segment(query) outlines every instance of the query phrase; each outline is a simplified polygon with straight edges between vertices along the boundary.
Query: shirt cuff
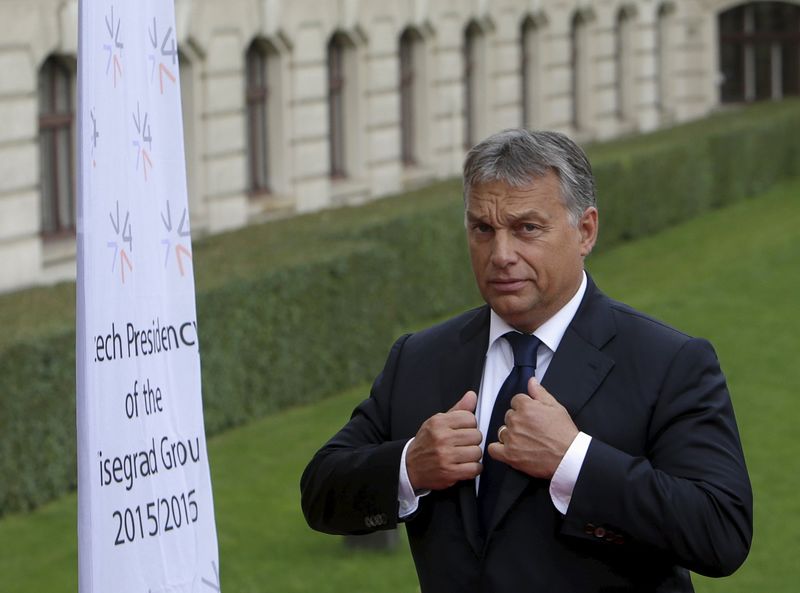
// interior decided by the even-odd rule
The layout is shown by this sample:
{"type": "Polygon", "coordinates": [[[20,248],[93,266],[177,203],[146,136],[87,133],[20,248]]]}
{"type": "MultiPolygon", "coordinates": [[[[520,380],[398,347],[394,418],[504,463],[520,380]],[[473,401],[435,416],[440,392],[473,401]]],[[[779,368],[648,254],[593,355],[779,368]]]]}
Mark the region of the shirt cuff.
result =
{"type": "Polygon", "coordinates": [[[398,497],[399,507],[398,518],[402,520],[416,512],[421,497],[427,495],[430,491],[427,490],[416,493],[409,480],[406,464],[406,456],[408,448],[414,439],[412,438],[406,444],[402,452],[400,463],[399,474],[398,497]]]}
{"type": "Polygon", "coordinates": [[[591,437],[583,432],[579,432],[568,449],[557,468],[550,482],[549,492],[554,505],[561,514],[566,515],[575,485],[591,441],[591,437]]]}

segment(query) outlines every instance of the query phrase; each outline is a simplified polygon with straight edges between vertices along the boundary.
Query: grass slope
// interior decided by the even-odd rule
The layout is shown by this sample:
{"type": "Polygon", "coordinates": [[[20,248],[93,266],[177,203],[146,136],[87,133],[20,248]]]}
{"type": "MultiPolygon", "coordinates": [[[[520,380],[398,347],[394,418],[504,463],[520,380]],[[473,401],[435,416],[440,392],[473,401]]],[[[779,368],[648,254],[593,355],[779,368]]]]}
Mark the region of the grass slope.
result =
{"type": "MultiPolygon", "coordinates": [[[[692,334],[709,338],[715,345],[730,383],[755,492],[756,526],[753,548],[745,566],[729,579],[715,580],[694,577],[698,592],[750,593],[754,591],[787,592],[796,590],[797,567],[792,553],[800,543],[800,468],[795,426],[800,408],[800,365],[796,364],[799,323],[796,313],[800,283],[800,250],[797,245],[800,226],[800,180],[759,198],[713,213],[653,237],[614,249],[591,259],[589,269],[603,290],[692,334]]],[[[303,466],[316,447],[341,424],[368,387],[363,386],[315,405],[287,411],[212,439],[210,449],[220,546],[223,590],[236,593],[326,591],[405,593],[418,590],[405,541],[396,553],[354,553],[342,546],[341,539],[310,532],[300,515],[298,483],[303,466]]],[[[67,592],[76,590],[75,498],[73,494],[28,515],[9,516],[0,522],[0,590],[9,593],[67,592]]]]}

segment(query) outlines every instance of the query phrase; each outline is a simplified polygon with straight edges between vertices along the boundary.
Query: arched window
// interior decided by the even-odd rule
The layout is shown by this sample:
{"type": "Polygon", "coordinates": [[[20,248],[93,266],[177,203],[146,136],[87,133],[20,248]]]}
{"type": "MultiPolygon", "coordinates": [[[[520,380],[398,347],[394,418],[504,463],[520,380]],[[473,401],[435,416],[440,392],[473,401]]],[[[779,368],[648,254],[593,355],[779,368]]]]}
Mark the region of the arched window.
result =
{"type": "Polygon", "coordinates": [[[335,34],[331,39],[328,45],[328,96],[329,130],[330,177],[335,178],[343,178],[347,176],[346,141],[346,83],[347,85],[346,66],[347,40],[342,34],[335,34]]]}
{"type": "Polygon", "coordinates": [[[719,14],[720,56],[720,67],[722,78],[720,93],[722,102],[746,102],[770,99],[779,99],[786,96],[800,94],[800,6],[783,2],[753,2],[732,8],[719,14]]]}
{"type": "Polygon", "coordinates": [[[277,148],[271,141],[270,130],[275,118],[274,113],[276,109],[274,97],[274,88],[276,80],[275,65],[277,52],[264,40],[256,40],[250,46],[246,54],[246,94],[247,118],[248,187],[251,194],[258,194],[272,191],[272,152],[277,148]]]}
{"type": "Polygon", "coordinates": [[[570,41],[571,51],[570,55],[571,79],[571,104],[572,108],[571,121],[573,128],[577,131],[585,130],[588,126],[591,97],[589,96],[591,87],[590,79],[588,37],[588,26],[587,19],[582,13],[576,13],[572,19],[570,41]]]}
{"type": "Polygon", "coordinates": [[[541,46],[542,36],[541,27],[531,18],[527,18],[522,22],[520,40],[520,52],[521,58],[520,69],[522,116],[522,126],[531,129],[541,125],[542,80],[542,57],[541,46]]]}
{"type": "Polygon", "coordinates": [[[53,236],[74,232],[76,220],[74,174],[74,103],[75,99],[74,70],[66,60],[60,57],[52,56],[45,61],[39,73],[38,87],[39,103],[39,138],[41,189],[41,228],[44,236],[53,236]]]}
{"type": "Polygon", "coordinates": [[[629,9],[621,8],[617,15],[615,31],[615,63],[616,111],[618,119],[624,122],[631,120],[635,112],[635,50],[633,41],[634,27],[633,15],[629,9]]]}
{"type": "Polygon", "coordinates": [[[423,49],[423,41],[421,36],[415,29],[407,28],[400,37],[399,50],[399,82],[400,104],[401,158],[404,166],[413,166],[419,162],[420,125],[421,121],[420,105],[423,93],[421,71],[421,65],[423,49]]]}
{"type": "Polygon", "coordinates": [[[483,131],[481,124],[486,116],[485,85],[485,42],[484,35],[478,24],[473,21],[467,27],[464,34],[464,44],[463,49],[464,65],[464,147],[469,150],[478,140],[483,131]]]}
{"type": "MultiPolygon", "coordinates": [[[[348,179],[353,180],[362,179],[365,172],[365,147],[366,138],[365,115],[366,103],[363,89],[361,71],[363,67],[360,49],[366,41],[361,31],[357,28],[352,31],[337,31],[331,37],[327,45],[328,107],[328,122],[329,174],[332,180],[348,179]]],[[[349,184],[335,184],[340,188],[346,188],[349,184]]],[[[349,195],[340,194],[347,200],[349,195]]]]}
{"type": "Polygon", "coordinates": [[[670,2],[665,2],[660,5],[656,13],[655,38],[656,90],[656,105],[662,117],[667,117],[671,115],[674,100],[673,59],[674,45],[672,41],[672,33],[674,25],[675,6],[670,2]]]}

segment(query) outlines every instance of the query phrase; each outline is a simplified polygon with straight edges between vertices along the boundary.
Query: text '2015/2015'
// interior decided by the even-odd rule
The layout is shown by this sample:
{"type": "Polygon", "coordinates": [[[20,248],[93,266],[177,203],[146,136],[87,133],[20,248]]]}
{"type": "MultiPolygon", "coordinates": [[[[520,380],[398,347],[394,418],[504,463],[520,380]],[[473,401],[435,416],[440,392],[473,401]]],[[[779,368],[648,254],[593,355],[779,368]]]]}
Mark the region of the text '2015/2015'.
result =
{"type": "Polygon", "coordinates": [[[197,522],[199,515],[198,503],[194,500],[196,491],[192,489],[185,493],[160,498],[142,505],[115,511],[111,514],[116,524],[116,535],[114,541],[115,546],[121,545],[150,537],[155,537],[197,522]]]}

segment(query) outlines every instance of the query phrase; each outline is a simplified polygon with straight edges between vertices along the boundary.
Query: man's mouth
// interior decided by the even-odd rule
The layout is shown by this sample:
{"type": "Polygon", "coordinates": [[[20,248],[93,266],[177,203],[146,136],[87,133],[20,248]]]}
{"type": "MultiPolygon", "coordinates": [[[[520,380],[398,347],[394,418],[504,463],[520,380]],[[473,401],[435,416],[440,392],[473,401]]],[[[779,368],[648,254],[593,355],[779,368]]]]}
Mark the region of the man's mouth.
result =
{"type": "Polygon", "coordinates": [[[526,281],[522,279],[517,279],[511,278],[509,279],[496,279],[490,280],[490,284],[496,291],[503,292],[515,292],[525,287],[526,281]]]}

